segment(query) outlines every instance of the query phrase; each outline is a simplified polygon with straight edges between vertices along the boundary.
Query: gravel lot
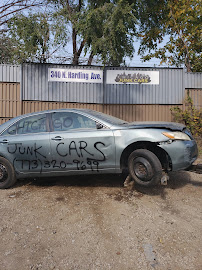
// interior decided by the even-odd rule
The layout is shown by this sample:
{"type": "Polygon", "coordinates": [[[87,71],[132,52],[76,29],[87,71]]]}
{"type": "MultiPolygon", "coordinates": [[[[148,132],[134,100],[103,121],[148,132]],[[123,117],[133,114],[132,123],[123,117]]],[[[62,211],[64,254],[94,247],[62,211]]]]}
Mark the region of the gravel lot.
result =
{"type": "Polygon", "coordinates": [[[12,270],[41,269],[46,270],[53,269],[58,270],[73,269],[103,269],[134,270],[138,269],[183,270],[202,270],[202,175],[191,172],[170,173],[170,180],[167,186],[160,186],[153,188],[146,188],[135,186],[133,190],[123,187],[123,178],[113,175],[101,176],[58,178],[52,183],[45,182],[41,185],[35,181],[26,180],[20,181],[12,188],[7,190],[0,190],[0,211],[1,215],[0,228],[1,243],[0,248],[0,269],[12,270]]]}

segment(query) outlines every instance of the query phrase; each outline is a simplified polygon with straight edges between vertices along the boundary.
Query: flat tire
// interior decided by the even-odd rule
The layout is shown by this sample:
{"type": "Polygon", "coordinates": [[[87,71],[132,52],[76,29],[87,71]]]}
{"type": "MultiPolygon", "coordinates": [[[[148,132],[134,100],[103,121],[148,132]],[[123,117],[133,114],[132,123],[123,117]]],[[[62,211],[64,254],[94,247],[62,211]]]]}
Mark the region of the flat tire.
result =
{"type": "Polygon", "coordinates": [[[131,153],[128,160],[128,164],[129,172],[134,181],[138,184],[144,186],[152,186],[156,185],[160,182],[162,175],[162,166],[159,160],[156,155],[152,152],[146,149],[137,149],[131,153]]]}

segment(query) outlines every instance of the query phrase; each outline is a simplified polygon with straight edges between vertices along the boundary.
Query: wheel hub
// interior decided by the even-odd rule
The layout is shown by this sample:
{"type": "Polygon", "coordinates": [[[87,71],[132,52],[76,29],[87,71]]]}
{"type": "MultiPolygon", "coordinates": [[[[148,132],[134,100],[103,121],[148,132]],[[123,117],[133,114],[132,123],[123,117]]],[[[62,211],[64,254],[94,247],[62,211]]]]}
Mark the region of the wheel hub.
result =
{"type": "Polygon", "coordinates": [[[153,170],[151,165],[148,161],[148,160],[142,157],[139,157],[134,160],[134,171],[136,176],[140,179],[144,181],[149,181],[153,176],[153,170]]]}
{"type": "Polygon", "coordinates": [[[8,173],[5,166],[2,164],[0,164],[0,182],[2,182],[6,180],[8,176],[8,173]]]}

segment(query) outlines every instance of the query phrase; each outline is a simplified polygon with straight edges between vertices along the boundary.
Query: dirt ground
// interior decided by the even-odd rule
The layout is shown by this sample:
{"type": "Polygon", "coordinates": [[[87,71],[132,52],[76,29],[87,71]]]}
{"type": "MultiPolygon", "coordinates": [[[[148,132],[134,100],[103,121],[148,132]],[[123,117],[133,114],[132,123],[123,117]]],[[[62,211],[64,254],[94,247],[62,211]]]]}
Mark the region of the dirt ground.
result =
{"type": "Polygon", "coordinates": [[[175,173],[171,173],[168,185],[151,188],[146,188],[135,186],[133,190],[123,187],[123,178],[114,175],[82,177],[57,178],[53,183],[44,182],[39,184],[35,181],[25,180],[19,181],[13,188],[6,190],[0,190],[0,212],[1,216],[0,225],[0,270],[24,270],[28,269],[37,270],[74,270],[78,269],[87,270],[104,269],[130,270],[142,269],[177,270],[202,270],[202,174],[184,171],[175,173]]]}

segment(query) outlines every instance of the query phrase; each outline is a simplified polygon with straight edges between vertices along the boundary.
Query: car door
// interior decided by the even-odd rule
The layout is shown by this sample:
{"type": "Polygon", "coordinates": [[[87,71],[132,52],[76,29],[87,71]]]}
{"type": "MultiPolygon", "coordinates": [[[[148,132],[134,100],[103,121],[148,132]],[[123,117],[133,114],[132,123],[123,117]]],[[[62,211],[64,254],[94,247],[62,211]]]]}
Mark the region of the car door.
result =
{"type": "Polygon", "coordinates": [[[40,174],[49,170],[45,163],[50,162],[50,149],[49,126],[47,120],[46,114],[38,114],[23,118],[8,128],[0,137],[1,150],[4,154],[4,157],[8,159],[13,165],[16,171],[20,173],[31,174],[31,173],[40,174]]]}
{"type": "Polygon", "coordinates": [[[54,112],[52,115],[52,131],[50,134],[51,149],[52,155],[52,160],[50,166],[56,171],[68,173],[88,173],[111,172],[115,170],[115,149],[113,132],[108,128],[102,127],[104,128],[97,129],[96,121],[79,113],[71,112],[54,112]]]}

